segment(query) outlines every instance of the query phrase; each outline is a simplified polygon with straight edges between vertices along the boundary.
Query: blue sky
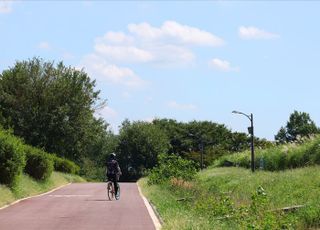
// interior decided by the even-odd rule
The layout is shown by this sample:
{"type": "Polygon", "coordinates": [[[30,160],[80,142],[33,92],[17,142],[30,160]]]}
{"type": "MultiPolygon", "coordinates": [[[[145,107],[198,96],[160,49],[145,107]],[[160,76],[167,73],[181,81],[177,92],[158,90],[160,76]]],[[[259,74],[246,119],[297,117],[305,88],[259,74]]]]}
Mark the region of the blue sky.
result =
{"type": "Polygon", "coordinates": [[[116,133],[123,119],[150,121],[154,118],[172,118],[179,121],[206,120],[224,124],[234,131],[246,132],[249,121],[245,117],[232,114],[233,109],[254,115],[255,135],[272,140],[280,127],[284,125],[294,110],[308,112],[313,120],[320,126],[320,111],[317,104],[320,67],[320,32],[319,28],[320,16],[320,2],[314,1],[272,1],[268,2],[240,1],[65,1],[2,1],[0,3],[0,71],[14,65],[16,60],[25,60],[36,56],[84,69],[92,79],[97,79],[97,89],[101,89],[101,97],[108,100],[107,107],[97,112],[97,116],[102,116],[116,133]]]}

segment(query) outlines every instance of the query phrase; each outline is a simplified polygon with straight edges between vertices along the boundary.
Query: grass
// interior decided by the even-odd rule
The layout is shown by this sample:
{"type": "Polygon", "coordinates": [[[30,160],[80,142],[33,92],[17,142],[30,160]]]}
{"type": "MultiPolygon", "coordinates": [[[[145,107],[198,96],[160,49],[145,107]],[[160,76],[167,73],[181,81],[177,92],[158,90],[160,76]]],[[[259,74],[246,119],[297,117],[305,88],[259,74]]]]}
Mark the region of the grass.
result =
{"type": "Polygon", "coordinates": [[[12,189],[10,189],[4,185],[0,185],[0,207],[11,203],[18,199],[43,193],[51,190],[62,185],[68,184],[70,182],[84,182],[84,179],[76,175],[66,174],[58,172],[53,172],[51,176],[48,180],[44,181],[37,181],[33,179],[27,175],[22,175],[17,186],[12,189]]]}
{"type": "Polygon", "coordinates": [[[197,175],[197,179],[191,182],[182,182],[178,180],[171,180],[170,182],[159,185],[148,185],[146,178],[140,180],[139,183],[145,196],[156,206],[164,222],[163,229],[282,229],[297,229],[320,228],[320,166],[312,166],[303,168],[274,172],[258,171],[252,174],[250,170],[242,168],[210,168],[201,172],[197,175]],[[281,208],[293,205],[306,205],[304,207],[295,212],[289,213],[270,211],[281,208]],[[182,198],[187,198],[181,202],[177,200],[182,198]]]}
{"type": "MultiPolygon", "coordinates": [[[[266,170],[271,171],[277,171],[286,169],[297,168],[314,165],[320,165],[320,135],[313,137],[309,139],[303,139],[296,143],[291,143],[280,145],[276,145],[272,147],[265,149],[256,149],[255,156],[255,164],[257,168],[262,167],[266,170]]],[[[219,167],[224,165],[225,161],[229,161],[238,166],[248,168],[250,167],[250,155],[251,155],[250,151],[243,151],[245,152],[230,154],[232,155],[225,155],[217,159],[214,163],[214,165],[219,167]]]]}

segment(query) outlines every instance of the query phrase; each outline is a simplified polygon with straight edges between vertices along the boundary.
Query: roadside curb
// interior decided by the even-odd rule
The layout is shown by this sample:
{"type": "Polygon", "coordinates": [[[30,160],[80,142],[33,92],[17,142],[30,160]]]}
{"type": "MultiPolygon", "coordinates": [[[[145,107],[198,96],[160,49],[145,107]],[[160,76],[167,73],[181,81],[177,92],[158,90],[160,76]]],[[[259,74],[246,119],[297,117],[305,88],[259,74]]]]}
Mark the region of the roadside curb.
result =
{"type": "Polygon", "coordinates": [[[55,191],[71,184],[72,183],[68,183],[68,184],[63,185],[53,189],[47,192],[36,195],[23,198],[15,201],[11,203],[4,206],[0,207],[0,210],[2,210],[18,203],[25,200],[37,197],[40,197],[46,195],[55,191]]]}
{"type": "Polygon", "coordinates": [[[143,200],[146,207],[153,222],[156,230],[160,230],[162,226],[162,220],[159,214],[156,210],[155,208],[142,193],[142,192],[138,184],[139,183],[136,183],[139,191],[139,193],[143,200]]]}

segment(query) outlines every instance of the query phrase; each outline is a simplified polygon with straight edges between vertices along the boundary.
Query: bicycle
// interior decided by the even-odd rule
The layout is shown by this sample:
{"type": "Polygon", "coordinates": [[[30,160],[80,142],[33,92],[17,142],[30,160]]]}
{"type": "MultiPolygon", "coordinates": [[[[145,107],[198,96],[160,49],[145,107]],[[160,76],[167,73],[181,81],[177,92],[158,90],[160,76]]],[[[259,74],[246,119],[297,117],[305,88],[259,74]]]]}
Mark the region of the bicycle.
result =
{"type": "Polygon", "coordinates": [[[119,200],[120,198],[120,187],[118,183],[116,182],[118,187],[118,191],[116,195],[115,192],[115,190],[113,181],[109,180],[107,183],[107,191],[109,200],[119,200]]]}

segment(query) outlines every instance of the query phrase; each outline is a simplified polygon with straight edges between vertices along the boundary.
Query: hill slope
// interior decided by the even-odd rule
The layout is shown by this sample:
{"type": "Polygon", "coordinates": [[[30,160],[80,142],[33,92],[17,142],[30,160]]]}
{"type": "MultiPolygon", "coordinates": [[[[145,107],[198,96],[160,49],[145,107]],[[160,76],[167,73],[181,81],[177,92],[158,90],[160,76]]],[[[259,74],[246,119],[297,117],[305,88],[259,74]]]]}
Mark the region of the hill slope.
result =
{"type": "Polygon", "coordinates": [[[292,228],[297,229],[303,229],[320,226],[320,167],[318,166],[275,172],[258,171],[252,174],[250,170],[241,168],[213,168],[205,170],[199,173],[196,180],[190,182],[174,179],[167,183],[149,186],[145,178],[139,181],[144,193],[148,198],[157,208],[164,221],[164,229],[281,229],[279,228],[288,229],[292,228]],[[303,207],[291,212],[277,211],[277,209],[295,205],[303,205],[303,207]]]}

